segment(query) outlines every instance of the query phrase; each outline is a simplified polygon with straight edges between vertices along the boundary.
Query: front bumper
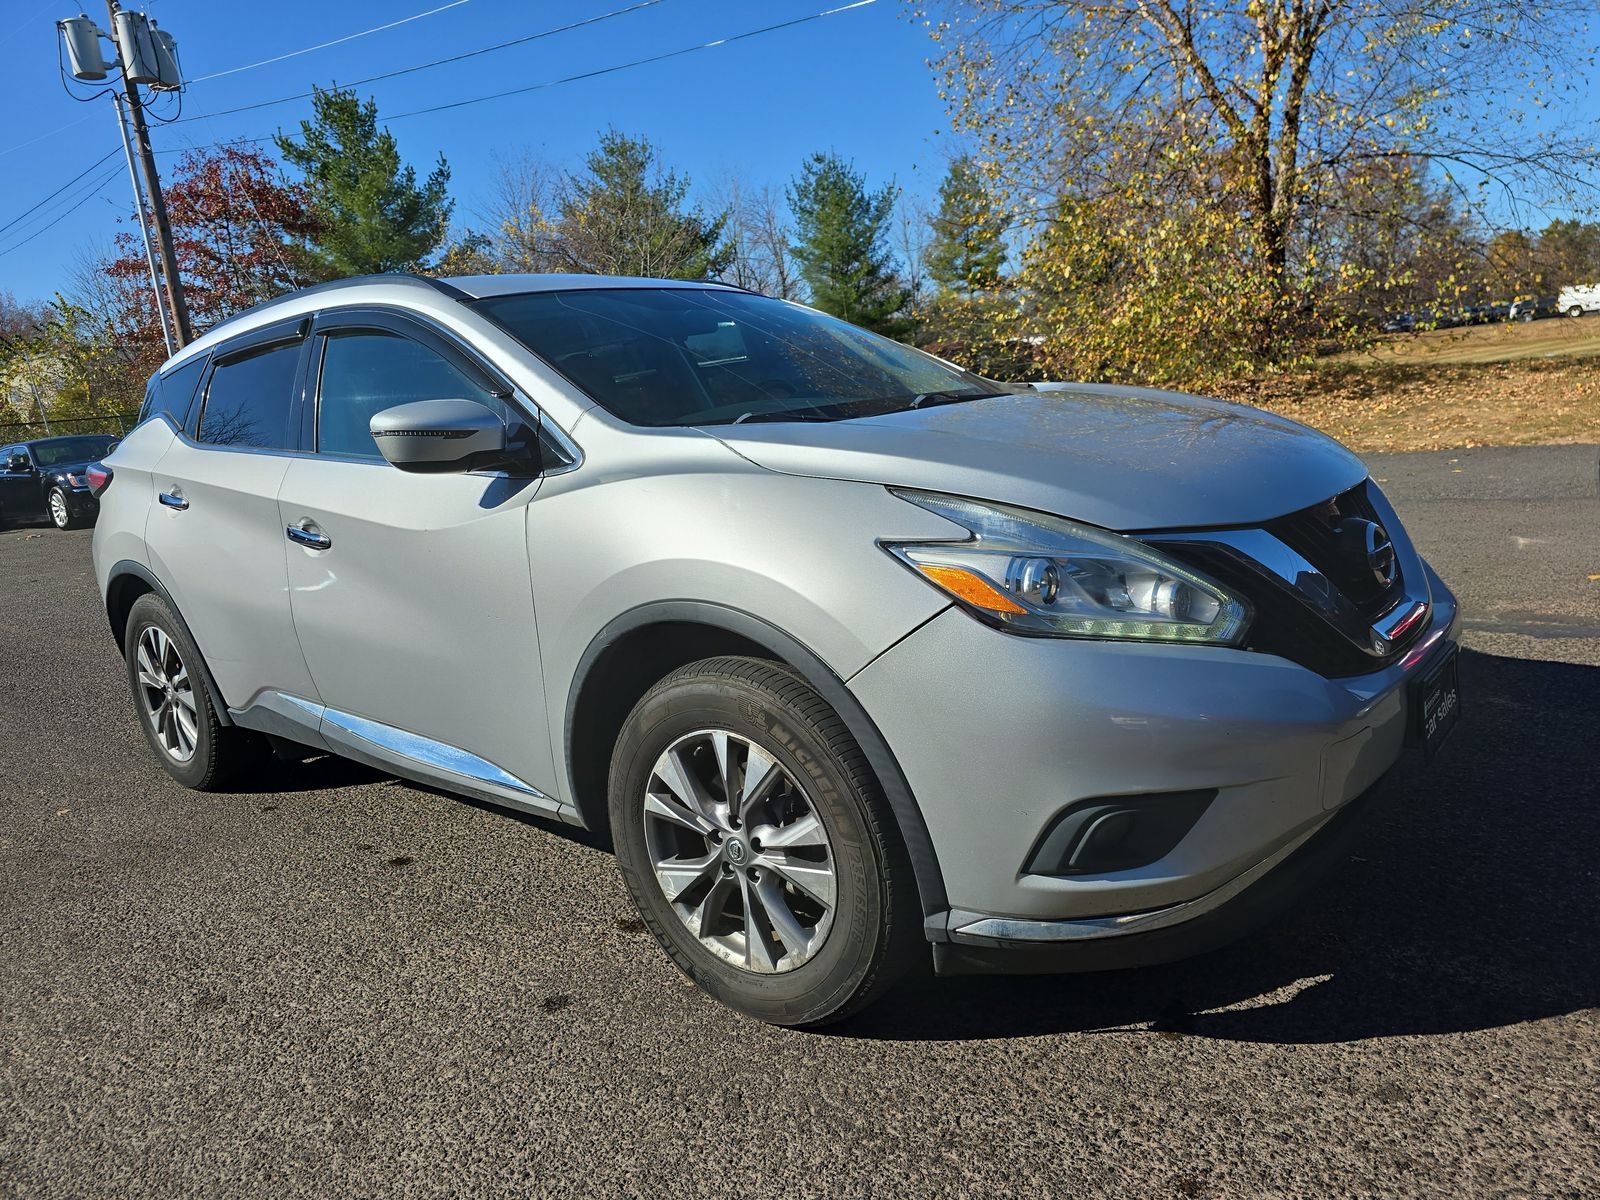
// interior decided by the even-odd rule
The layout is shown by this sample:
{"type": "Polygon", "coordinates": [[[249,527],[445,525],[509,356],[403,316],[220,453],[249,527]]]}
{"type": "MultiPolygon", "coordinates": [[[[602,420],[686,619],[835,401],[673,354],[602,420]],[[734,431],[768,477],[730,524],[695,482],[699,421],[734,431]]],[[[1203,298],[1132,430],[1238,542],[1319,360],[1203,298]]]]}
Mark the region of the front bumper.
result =
{"type": "Polygon", "coordinates": [[[942,970],[1071,970],[1165,960],[1211,948],[1265,918],[1313,874],[1309,863],[1340,845],[1336,834],[1354,825],[1355,799],[1370,791],[1403,752],[1410,721],[1407,686],[1457,642],[1457,605],[1432,571],[1430,626],[1400,661],[1369,675],[1331,680],[1277,656],[1228,648],[1025,638],[994,630],[952,608],[870,663],[849,684],[892,748],[922,811],[943,875],[949,910],[929,917],[927,931],[942,970]],[[1030,872],[1033,854],[1059,813],[1089,798],[1215,790],[1193,827],[1162,857],[1132,869],[1065,875],[1030,872]]]}
{"type": "Polygon", "coordinates": [[[62,488],[69,511],[76,518],[96,516],[99,510],[99,501],[88,488],[62,488]]]}

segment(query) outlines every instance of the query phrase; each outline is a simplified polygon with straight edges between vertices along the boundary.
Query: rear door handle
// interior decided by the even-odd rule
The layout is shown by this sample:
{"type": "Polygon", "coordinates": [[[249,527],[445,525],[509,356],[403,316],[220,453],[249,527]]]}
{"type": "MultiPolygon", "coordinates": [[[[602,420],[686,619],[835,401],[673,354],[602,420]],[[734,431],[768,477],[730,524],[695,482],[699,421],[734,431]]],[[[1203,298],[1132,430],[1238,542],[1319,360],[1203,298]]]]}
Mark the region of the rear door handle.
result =
{"type": "Polygon", "coordinates": [[[159,493],[158,499],[161,504],[167,507],[181,511],[189,508],[189,502],[179,490],[175,489],[173,491],[159,493]]]}
{"type": "Polygon", "coordinates": [[[313,529],[297,525],[286,526],[286,533],[289,539],[297,544],[318,550],[326,550],[332,546],[331,538],[326,535],[313,529]]]}

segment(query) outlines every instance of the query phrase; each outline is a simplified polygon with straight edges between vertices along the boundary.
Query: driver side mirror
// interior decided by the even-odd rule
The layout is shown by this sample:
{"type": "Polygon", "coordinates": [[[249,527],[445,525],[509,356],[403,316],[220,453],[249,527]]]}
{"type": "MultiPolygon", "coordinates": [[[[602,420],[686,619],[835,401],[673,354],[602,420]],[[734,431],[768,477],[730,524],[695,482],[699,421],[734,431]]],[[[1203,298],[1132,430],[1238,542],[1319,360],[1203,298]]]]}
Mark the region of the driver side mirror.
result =
{"type": "Polygon", "coordinates": [[[31,472],[31,465],[29,460],[24,456],[17,455],[10,458],[7,463],[7,472],[15,474],[26,474],[31,472]]]}
{"type": "Polygon", "coordinates": [[[401,470],[416,473],[465,473],[504,460],[507,450],[507,430],[500,417],[483,405],[466,399],[437,399],[408,403],[381,411],[372,417],[368,427],[384,459],[401,470]]]}

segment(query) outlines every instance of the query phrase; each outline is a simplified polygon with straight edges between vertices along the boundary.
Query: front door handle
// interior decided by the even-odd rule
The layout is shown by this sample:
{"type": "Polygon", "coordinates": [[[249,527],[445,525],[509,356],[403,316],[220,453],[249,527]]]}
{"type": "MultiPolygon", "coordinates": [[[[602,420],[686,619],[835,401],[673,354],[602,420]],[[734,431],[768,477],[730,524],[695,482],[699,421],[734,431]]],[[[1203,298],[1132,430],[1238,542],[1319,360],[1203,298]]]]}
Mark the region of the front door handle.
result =
{"type": "Polygon", "coordinates": [[[313,528],[307,528],[302,525],[292,525],[285,528],[289,539],[297,544],[316,550],[326,550],[332,546],[331,538],[313,528]]]}
{"type": "Polygon", "coordinates": [[[173,491],[159,493],[158,500],[164,506],[181,511],[189,509],[189,503],[180,490],[174,489],[173,491]]]}

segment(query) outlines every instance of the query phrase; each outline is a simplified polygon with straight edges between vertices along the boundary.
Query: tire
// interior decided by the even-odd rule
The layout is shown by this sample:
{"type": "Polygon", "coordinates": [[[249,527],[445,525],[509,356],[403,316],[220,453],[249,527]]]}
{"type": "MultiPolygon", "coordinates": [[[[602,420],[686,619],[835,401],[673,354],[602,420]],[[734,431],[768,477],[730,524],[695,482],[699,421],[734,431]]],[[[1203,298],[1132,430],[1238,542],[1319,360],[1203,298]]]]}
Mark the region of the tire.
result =
{"type": "Polygon", "coordinates": [[[690,664],[665,677],[642,698],[625,722],[612,757],[608,806],[614,845],[624,880],[643,919],[674,962],[705,991],[740,1012],[779,1026],[815,1026],[843,1019],[873,1002],[926,952],[911,865],[897,826],[859,747],[840,718],[796,673],[774,662],[723,656],[690,664]],[[730,793],[746,801],[744,821],[727,801],[730,793]],[[683,862],[662,878],[657,865],[683,862]],[[753,907],[757,937],[748,936],[753,907]]]}
{"type": "Polygon", "coordinates": [[[127,622],[124,651],[135,710],[147,740],[158,762],[175,780],[194,790],[207,791],[220,789],[259,757],[259,741],[247,731],[222,724],[217,715],[217,702],[207,686],[200,653],[186,629],[161,597],[149,592],[133,603],[127,622]]]}
{"type": "Polygon", "coordinates": [[[81,518],[73,513],[64,491],[58,487],[53,487],[48,493],[46,499],[46,512],[55,527],[61,530],[69,530],[81,527],[84,522],[81,518]]]}
{"type": "Polygon", "coordinates": [[[1581,305],[1573,305],[1567,311],[1567,315],[1571,318],[1575,319],[1583,316],[1585,311],[1581,305]]]}

